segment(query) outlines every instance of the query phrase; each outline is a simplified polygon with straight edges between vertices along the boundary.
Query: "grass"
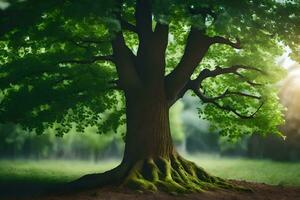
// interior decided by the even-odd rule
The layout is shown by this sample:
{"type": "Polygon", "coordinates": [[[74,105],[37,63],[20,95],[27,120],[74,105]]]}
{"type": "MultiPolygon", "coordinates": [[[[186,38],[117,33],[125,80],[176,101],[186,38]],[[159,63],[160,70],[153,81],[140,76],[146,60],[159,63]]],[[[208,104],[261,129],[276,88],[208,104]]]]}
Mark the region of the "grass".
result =
{"type": "Polygon", "coordinates": [[[38,161],[26,160],[2,160],[0,163],[0,183],[15,182],[35,182],[55,184],[56,183],[62,183],[70,181],[78,178],[83,175],[87,174],[92,173],[102,172],[115,166],[119,163],[117,160],[109,160],[95,163],[95,162],[82,161],[66,160],[42,160],[38,161]]]}
{"type": "Polygon", "coordinates": [[[13,196],[23,197],[27,196],[38,195],[46,191],[54,189],[55,187],[59,185],[70,181],[76,179],[85,174],[98,172],[103,171],[112,167],[118,164],[117,161],[109,161],[98,163],[79,161],[48,160],[37,161],[29,160],[2,160],[0,163],[0,200],[2,197],[13,196]]]}
{"type": "MultiPolygon", "coordinates": [[[[120,162],[117,160],[101,161],[97,162],[77,161],[49,160],[38,161],[22,160],[17,160],[13,161],[7,160],[2,160],[0,163],[0,184],[4,184],[18,182],[26,183],[49,184],[64,183],[75,179],[85,174],[91,173],[102,172],[115,166],[120,162]]],[[[230,179],[245,180],[255,182],[268,183],[266,184],[279,185],[300,186],[300,163],[290,163],[274,162],[266,160],[255,160],[235,158],[221,158],[216,156],[198,155],[192,156],[185,156],[189,159],[194,161],[200,166],[204,167],[208,172],[217,176],[230,179]]]]}
{"type": "Polygon", "coordinates": [[[300,186],[300,162],[296,163],[290,162],[277,162],[269,160],[256,160],[240,158],[221,158],[217,156],[193,155],[195,156],[185,156],[189,159],[192,160],[212,174],[224,178],[229,179],[244,180],[254,182],[264,183],[273,185],[294,186],[300,186]]]}

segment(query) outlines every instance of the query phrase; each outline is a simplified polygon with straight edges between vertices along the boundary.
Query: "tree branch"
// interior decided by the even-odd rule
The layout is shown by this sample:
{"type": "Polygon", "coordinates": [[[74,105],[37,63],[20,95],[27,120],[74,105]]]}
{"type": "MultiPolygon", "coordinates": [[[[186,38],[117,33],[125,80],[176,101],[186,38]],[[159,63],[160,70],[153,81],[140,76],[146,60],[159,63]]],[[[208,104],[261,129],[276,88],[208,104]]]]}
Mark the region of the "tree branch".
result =
{"type": "Polygon", "coordinates": [[[152,72],[163,84],[165,72],[165,55],[168,43],[169,29],[169,25],[163,24],[162,24],[158,22],[156,25],[153,35],[151,44],[150,45],[154,47],[150,48],[151,49],[155,49],[155,51],[148,51],[148,57],[150,58],[151,62],[150,66],[147,66],[152,69],[152,72]]]}
{"type": "Polygon", "coordinates": [[[139,39],[141,43],[145,42],[145,41],[149,36],[152,32],[152,17],[151,4],[151,0],[136,0],[135,16],[136,20],[136,24],[137,32],[139,36],[139,39]]]}
{"type": "Polygon", "coordinates": [[[154,34],[154,38],[156,43],[157,41],[158,50],[162,52],[165,52],[168,44],[169,29],[169,25],[165,24],[162,24],[158,22],[155,27],[154,34]]]}
{"type": "Polygon", "coordinates": [[[263,105],[264,103],[262,102],[255,112],[249,115],[244,115],[240,113],[236,110],[230,106],[226,105],[222,105],[218,103],[218,100],[223,99],[229,96],[236,95],[236,96],[240,96],[261,100],[261,96],[258,96],[241,92],[229,91],[227,88],[221,95],[214,97],[208,97],[203,94],[200,89],[203,80],[209,77],[215,77],[219,75],[231,73],[235,73],[234,74],[238,73],[238,70],[241,69],[253,70],[261,73],[265,73],[263,71],[257,68],[249,66],[239,65],[235,65],[227,68],[222,68],[217,66],[214,70],[205,69],[201,71],[196,79],[192,80],[189,81],[180,93],[181,96],[183,96],[187,90],[191,89],[201,100],[202,102],[212,104],[218,108],[226,111],[234,113],[237,116],[243,119],[246,119],[253,118],[263,105]]]}
{"type": "Polygon", "coordinates": [[[264,84],[256,83],[247,79],[248,78],[243,75],[237,72],[233,73],[235,74],[240,77],[240,78],[246,82],[250,85],[255,87],[256,86],[261,86],[264,84]]]}
{"type": "MultiPolygon", "coordinates": [[[[230,67],[224,68],[222,68],[218,66],[213,70],[205,69],[200,72],[196,79],[192,80],[189,80],[186,84],[180,91],[172,100],[171,98],[170,105],[171,105],[184,96],[184,95],[189,89],[196,88],[200,88],[202,83],[204,79],[211,77],[214,77],[225,74],[230,74],[230,73],[238,75],[240,78],[250,85],[254,87],[257,86],[261,86],[264,84],[256,83],[254,82],[249,80],[244,76],[238,72],[239,69],[243,69],[256,71],[262,74],[265,74],[265,72],[257,68],[250,66],[239,65],[235,65],[230,67]]],[[[231,92],[227,91],[227,93],[222,95],[229,95],[230,92],[232,96],[235,92],[231,92]]],[[[240,93],[238,94],[241,95],[246,96],[246,94],[240,93]]],[[[255,98],[254,95],[253,98],[255,98]]]]}
{"type": "Polygon", "coordinates": [[[139,77],[135,68],[135,56],[130,49],[126,45],[122,31],[118,32],[120,33],[117,33],[113,41],[112,42],[113,53],[117,71],[119,78],[121,87],[125,89],[123,90],[131,89],[131,88],[139,86],[141,82],[139,77]]]}
{"type": "Polygon", "coordinates": [[[241,92],[237,92],[229,91],[229,89],[226,89],[225,92],[220,95],[216,97],[210,97],[211,100],[217,100],[225,98],[229,96],[235,95],[238,96],[242,96],[251,98],[259,100],[261,99],[261,96],[257,96],[241,92]]]}
{"type": "Polygon", "coordinates": [[[192,27],[189,33],[184,53],[179,63],[176,67],[170,74],[166,76],[165,81],[167,94],[169,102],[173,102],[174,98],[180,93],[190,79],[191,76],[196,68],[204,57],[210,46],[211,42],[208,37],[204,35],[201,31],[197,29],[192,27]]]}
{"type": "Polygon", "coordinates": [[[139,87],[141,84],[141,82],[137,72],[135,68],[136,57],[130,49],[126,44],[123,33],[123,28],[127,29],[131,29],[135,31],[139,31],[134,26],[123,19],[122,18],[122,6],[124,2],[123,0],[117,0],[117,3],[118,1],[117,7],[114,12],[122,27],[121,30],[116,33],[115,32],[114,39],[111,41],[113,53],[118,76],[119,78],[118,83],[118,87],[122,88],[125,92],[133,88],[139,87]]]}
{"type": "Polygon", "coordinates": [[[237,71],[241,69],[256,71],[262,74],[266,74],[265,72],[260,69],[251,66],[239,65],[233,65],[233,66],[225,68],[222,68],[218,66],[213,70],[205,69],[200,72],[198,76],[194,81],[195,82],[200,86],[202,81],[207,78],[210,77],[214,77],[225,74],[230,74],[230,73],[238,75],[239,77],[243,79],[248,83],[254,86],[255,85],[260,85],[262,84],[255,83],[249,80],[244,76],[237,71]]]}
{"type": "Polygon", "coordinates": [[[263,106],[264,102],[262,102],[258,108],[257,107],[256,111],[249,115],[244,115],[240,113],[236,110],[233,108],[229,106],[224,105],[220,105],[216,100],[218,99],[216,98],[210,98],[205,96],[199,89],[200,88],[192,88],[192,89],[194,92],[200,99],[202,101],[205,103],[209,103],[212,104],[218,108],[226,111],[234,113],[234,114],[242,119],[248,119],[253,118],[256,114],[261,108],[263,106]]]}
{"type": "Polygon", "coordinates": [[[228,45],[236,49],[240,49],[242,48],[241,45],[240,41],[237,37],[236,42],[233,42],[226,38],[219,36],[214,36],[216,37],[211,37],[211,42],[214,44],[223,44],[228,45]]]}

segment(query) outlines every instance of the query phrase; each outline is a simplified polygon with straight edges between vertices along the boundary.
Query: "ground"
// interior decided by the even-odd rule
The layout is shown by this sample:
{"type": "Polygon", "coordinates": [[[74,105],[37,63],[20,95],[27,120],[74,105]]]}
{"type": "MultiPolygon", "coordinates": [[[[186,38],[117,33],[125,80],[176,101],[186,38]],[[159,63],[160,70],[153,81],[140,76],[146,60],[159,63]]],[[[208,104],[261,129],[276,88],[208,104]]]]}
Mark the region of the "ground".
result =
{"type": "Polygon", "coordinates": [[[153,193],[141,193],[117,189],[118,188],[106,188],[94,190],[89,190],[82,192],[76,192],[68,194],[49,194],[41,196],[31,197],[32,196],[22,197],[2,197],[1,200],[16,200],[20,199],[29,200],[300,200],[300,188],[294,187],[272,186],[264,184],[246,182],[244,181],[230,181],[233,183],[252,189],[252,192],[239,192],[228,190],[216,190],[203,192],[199,193],[185,194],[173,194],[173,195],[161,192],[153,193]]]}
{"type": "Polygon", "coordinates": [[[300,188],[273,186],[262,184],[244,182],[240,182],[234,181],[234,183],[250,188],[254,191],[252,192],[236,192],[228,190],[220,190],[210,191],[199,193],[188,194],[182,195],[172,195],[160,192],[161,193],[153,193],[139,194],[131,192],[121,191],[115,190],[111,188],[108,188],[100,190],[89,191],[77,194],[47,197],[39,200],[81,200],[85,199],[94,200],[152,200],[219,200],[269,200],[300,200],[300,188]]]}
{"type": "Polygon", "coordinates": [[[204,199],[208,200],[212,199],[237,200],[242,199],[265,200],[269,199],[276,200],[300,200],[300,163],[289,163],[275,162],[263,160],[256,160],[223,158],[199,155],[187,158],[195,161],[198,165],[203,166],[209,173],[228,179],[246,180],[249,182],[241,181],[233,181],[234,183],[251,188],[254,192],[236,192],[229,190],[217,190],[198,193],[181,195],[161,193],[134,193],[114,188],[106,188],[62,195],[58,195],[48,194],[45,196],[32,197],[32,195],[37,195],[42,191],[48,188],[76,179],[84,174],[102,171],[113,167],[118,164],[118,160],[107,161],[94,162],[52,160],[36,161],[23,160],[11,161],[10,160],[0,161],[0,200],[15,199],[7,197],[17,196],[18,199],[41,200],[83,200],[128,199],[144,200],[157,199],[165,200],[174,199],[182,200],[191,199],[204,199]],[[272,184],[267,185],[262,183],[272,184]]]}

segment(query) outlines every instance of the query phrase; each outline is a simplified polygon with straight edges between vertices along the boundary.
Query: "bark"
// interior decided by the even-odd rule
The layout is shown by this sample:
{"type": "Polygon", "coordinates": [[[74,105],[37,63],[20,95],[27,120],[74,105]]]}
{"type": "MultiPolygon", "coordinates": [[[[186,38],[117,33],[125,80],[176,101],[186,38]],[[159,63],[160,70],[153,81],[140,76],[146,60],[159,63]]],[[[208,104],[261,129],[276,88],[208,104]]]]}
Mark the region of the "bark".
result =
{"type": "Polygon", "coordinates": [[[127,134],[125,144],[124,162],[134,162],[138,160],[149,158],[166,157],[172,154],[174,149],[170,133],[169,110],[164,91],[162,87],[151,87],[148,89],[143,89],[134,94],[126,95],[127,134]]]}

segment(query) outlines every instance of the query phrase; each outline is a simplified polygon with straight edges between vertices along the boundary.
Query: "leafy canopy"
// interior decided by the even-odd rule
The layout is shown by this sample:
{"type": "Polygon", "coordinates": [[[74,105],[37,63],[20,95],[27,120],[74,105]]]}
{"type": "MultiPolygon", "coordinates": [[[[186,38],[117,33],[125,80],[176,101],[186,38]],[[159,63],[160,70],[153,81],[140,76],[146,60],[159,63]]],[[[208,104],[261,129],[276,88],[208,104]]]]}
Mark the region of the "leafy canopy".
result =
{"type": "MultiPolygon", "coordinates": [[[[112,81],[118,78],[114,63],[111,62],[112,49],[111,42],[117,33],[122,30],[127,44],[132,51],[136,53],[139,41],[133,30],[136,22],[135,15],[136,0],[123,1],[89,0],[81,1],[56,0],[46,1],[33,0],[17,1],[6,1],[8,7],[0,11],[0,122],[5,123],[11,122],[20,124],[31,130],[35,129],[39,133],[50,127],[56,129],[59,135],[66,133],[75,126],[80,132],[89,126],[96,126],[101,134],[116,129],[125,122],[123,93],[112,88],[112,81]]],[[[197,28],[210,37],[221,37],[241,44],[242,48],[236,49],[229,45],[217,44],[210,47],[205,57],[191,77],[196,78],[203,70],[208,69],[212,71],[236,65],[253,66],[256,70],[241,69],[236,73],[226,73],[204,79],[199,89],[203,104],[199,109],[200,117],[210,120],[215,128],[222,130],[223,134],[234,138],[247,133],[258,132],[263,134],[272,132],[277,134],[277,126],[283,123],[282,108],[279,103],[274,84],[281,78],[284,72],[274,61],[277,56],[281,55],[285,46],[289,46],[292,50],[291,57],[299,62],[300,20],[300,2],[296,0],[202,0],[152,0],[153,28],[157,24],[168,24],[170,28],[169,41],[166,53],[166,74],[170,73],[181,59],[191,27],[197,28]],[[251,98],[247,96],[225,94],[225,98],[215,99],[217,104],[205,101],[203,97],[210,98],[217,97],[227,91],[249,94],[260,98],[251,98]],[[241,118],[236,115],[248,116],[255,112],[255,117],[247,119],[241,118]],[[237,113],[231,111],[228,106],[233,106],[237,113]]]]}

